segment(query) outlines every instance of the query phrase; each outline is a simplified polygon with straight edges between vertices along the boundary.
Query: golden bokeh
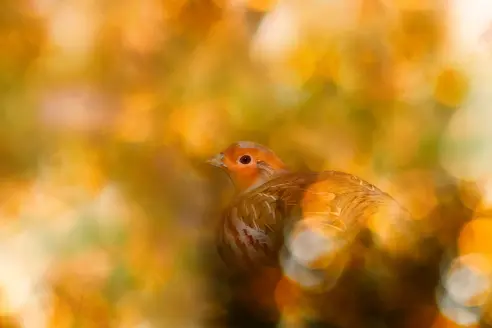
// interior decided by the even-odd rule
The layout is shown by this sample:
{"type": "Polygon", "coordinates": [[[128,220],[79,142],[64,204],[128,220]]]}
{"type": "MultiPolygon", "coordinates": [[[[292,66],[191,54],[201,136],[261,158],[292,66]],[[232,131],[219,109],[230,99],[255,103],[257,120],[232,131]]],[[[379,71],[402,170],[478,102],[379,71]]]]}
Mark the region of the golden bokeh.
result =
{"type": "MultiPolygon", "coordinates": [[[[477,254],[492,261],[492,207],[489,87],[492,81],[489,40],[485,37],[492,20],[492,9],[482,0],[470,0],[468,8],[458,1],[416,0],[381,1],[201,0],[81,1],[3,0],[0,21],[0,244],[0,327],[50,328],[55,327],[236,327],[238,323],[226,323],[230,301],[240,297],[255,311],[288,327],[301,327],[306,318],[331,317],[348,327],[367,318],[355,311],[355,296],[347,296],[357,286],[381,292],[380,299],[400,300],[405,305],[406,327],[465,327],[457,322],[461,313],[471,313],[467,305],[436,308],[434,294],[447,278],[445,273],[435,278],[445,259],[477,254]],[[251,140],[270,146],[293,170],[304,171],[339,170],[355,174],[380,188],[409,210],[412,219],[391,221],[392,209],[387,207],[352,230],[373,237],[334,261],[328,256],[302,277],[332,283],[324,300],[316,287],[306,293],[299,282],[273,271],[236,290],[228,285],[230,279],[219,264],[213,238],[221,207],[228,203],[233,191],[227,178],[207,167],[203,161],[238,140],[251,140]],[[432,259],[435,271],[424,273],[416,285],[400,281],[406,266],[389,260],[402,257],[418,262],[432,259]],[[356,267],[357,279],[340,274],[346,267],[356,267]],[[425,252],[414,252],[416,242],[426,240],[425,252]],[[331,267],[334,271],[317,275],[319,267],[331,267]]],[[[309,214],[325,211],[332,199],[313,196],[332,186],[315,184],[306,194],[302,209],[309,214]]],[[[480,295],[481,318],[492,323],[491,301],[480,295]]],[[[464,261],[479,276],[490,274],[487,267],[464,261]]],[[[370,304],[371,294],[359,298],[370,304]]]]}

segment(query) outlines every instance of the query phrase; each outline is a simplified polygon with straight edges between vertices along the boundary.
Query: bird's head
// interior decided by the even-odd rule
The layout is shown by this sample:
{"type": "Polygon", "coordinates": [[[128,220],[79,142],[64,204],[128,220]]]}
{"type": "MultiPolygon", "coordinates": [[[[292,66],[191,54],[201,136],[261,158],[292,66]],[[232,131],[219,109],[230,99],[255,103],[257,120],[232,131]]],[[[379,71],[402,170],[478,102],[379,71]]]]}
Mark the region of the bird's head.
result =
{"type": "Polygon", "coordinates": [[[287,172],[287,167],[279,157],[272,151],[263,145],[247,141],[243,141],[234,143],[218,154],[206,161],[208,163],[226,171],[239,192],[244,192],[252,189],[258,186],[279,174],[287,172]]]}

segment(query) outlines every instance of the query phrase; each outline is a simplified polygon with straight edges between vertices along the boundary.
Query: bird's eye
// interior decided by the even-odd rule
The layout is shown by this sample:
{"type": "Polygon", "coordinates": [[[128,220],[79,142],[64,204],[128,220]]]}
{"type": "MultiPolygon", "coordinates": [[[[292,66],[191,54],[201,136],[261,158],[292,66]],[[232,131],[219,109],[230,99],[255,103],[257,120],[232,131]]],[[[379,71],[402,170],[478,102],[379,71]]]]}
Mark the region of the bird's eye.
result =
{"type": "Polygon", "coordinates": [[[239,161],[240,163],[245,165],[250,163],[252,159],[251,156],[247,155],[242,155],[239,159],[239,161]]]}

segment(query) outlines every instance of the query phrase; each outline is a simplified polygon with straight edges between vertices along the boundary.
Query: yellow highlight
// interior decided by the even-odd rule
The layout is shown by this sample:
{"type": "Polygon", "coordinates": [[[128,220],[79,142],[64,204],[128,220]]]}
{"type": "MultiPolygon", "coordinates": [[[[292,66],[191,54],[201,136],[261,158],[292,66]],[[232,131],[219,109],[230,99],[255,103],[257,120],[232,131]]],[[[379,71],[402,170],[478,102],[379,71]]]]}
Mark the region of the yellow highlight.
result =
{"type": "Polygon", "coordinates": [[[275,6],[278,1],[279,0],[249,0],[248,3],[248,8],[252,10],[262,12],[266,12],[270,10],[275,6]]]}
{"type": "Polygon", "coordinates": [[[467,223],[462,229],[458,241],[459,249],[461,255],[472,253],[480,253],[492,259],[492,219],[485,217],[479,217],[467,223]]]}
{"type": "Polygon", "coordinates": [[[434,95],[435,99],[444,105],[451,107],[459,106],[464,100],[467,94],[468,90],[468,81],[464,74],[454,69],[449,68],[443,70],[439,75],[437,79],[434,91],[434,95]]]}

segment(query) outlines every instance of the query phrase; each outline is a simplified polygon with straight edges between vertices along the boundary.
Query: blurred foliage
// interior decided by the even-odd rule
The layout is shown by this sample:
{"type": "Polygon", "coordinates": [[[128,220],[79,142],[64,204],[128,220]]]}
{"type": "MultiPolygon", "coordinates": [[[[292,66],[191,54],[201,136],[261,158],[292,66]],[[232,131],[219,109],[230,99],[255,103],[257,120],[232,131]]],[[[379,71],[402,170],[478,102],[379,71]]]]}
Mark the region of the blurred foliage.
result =
{"type": "MultiPolygon", "coordinates": [[[[476,80],[474,75],[491,69],[482,60],[473,65],[452,48],[447,7],[440,1],[307,1],[148,0],[134,1],[84,0],[3,0],[0,16],[0,154],[1,233],[0,264],[1,327],[74,327],[202,327],[204,318],[224,311],[218,303],[211,266],[213,251],[208,241],[220,206],[230,197],[227,179],[204,167],[203,160],[236,140],[252,140],[271,146],[293,169],[338,169],[359,175],[393,195],[419,219],[428,221],[428,233],[438,236],[442,248],[459,254],[458,236],[462,225],[476,212],[489,214],[490,169],[473,171],[478,160],[490,163],[486,126],[478,133],[472,119],[451,123],[466,104],[481,102],[480,94],[468,99],[489,80],[476,80]]],[[[289,293],[279,288],[275,305],[283,308],[289,301],[289,293]]],[[[450,320],[438,315],[435,327],[450,327],[450,320]]],[[[486,244],[473,246],[474,252],[490,253],[486,244]]],[[[432,312],[426,304],[422,313],[432,312]]]]}

